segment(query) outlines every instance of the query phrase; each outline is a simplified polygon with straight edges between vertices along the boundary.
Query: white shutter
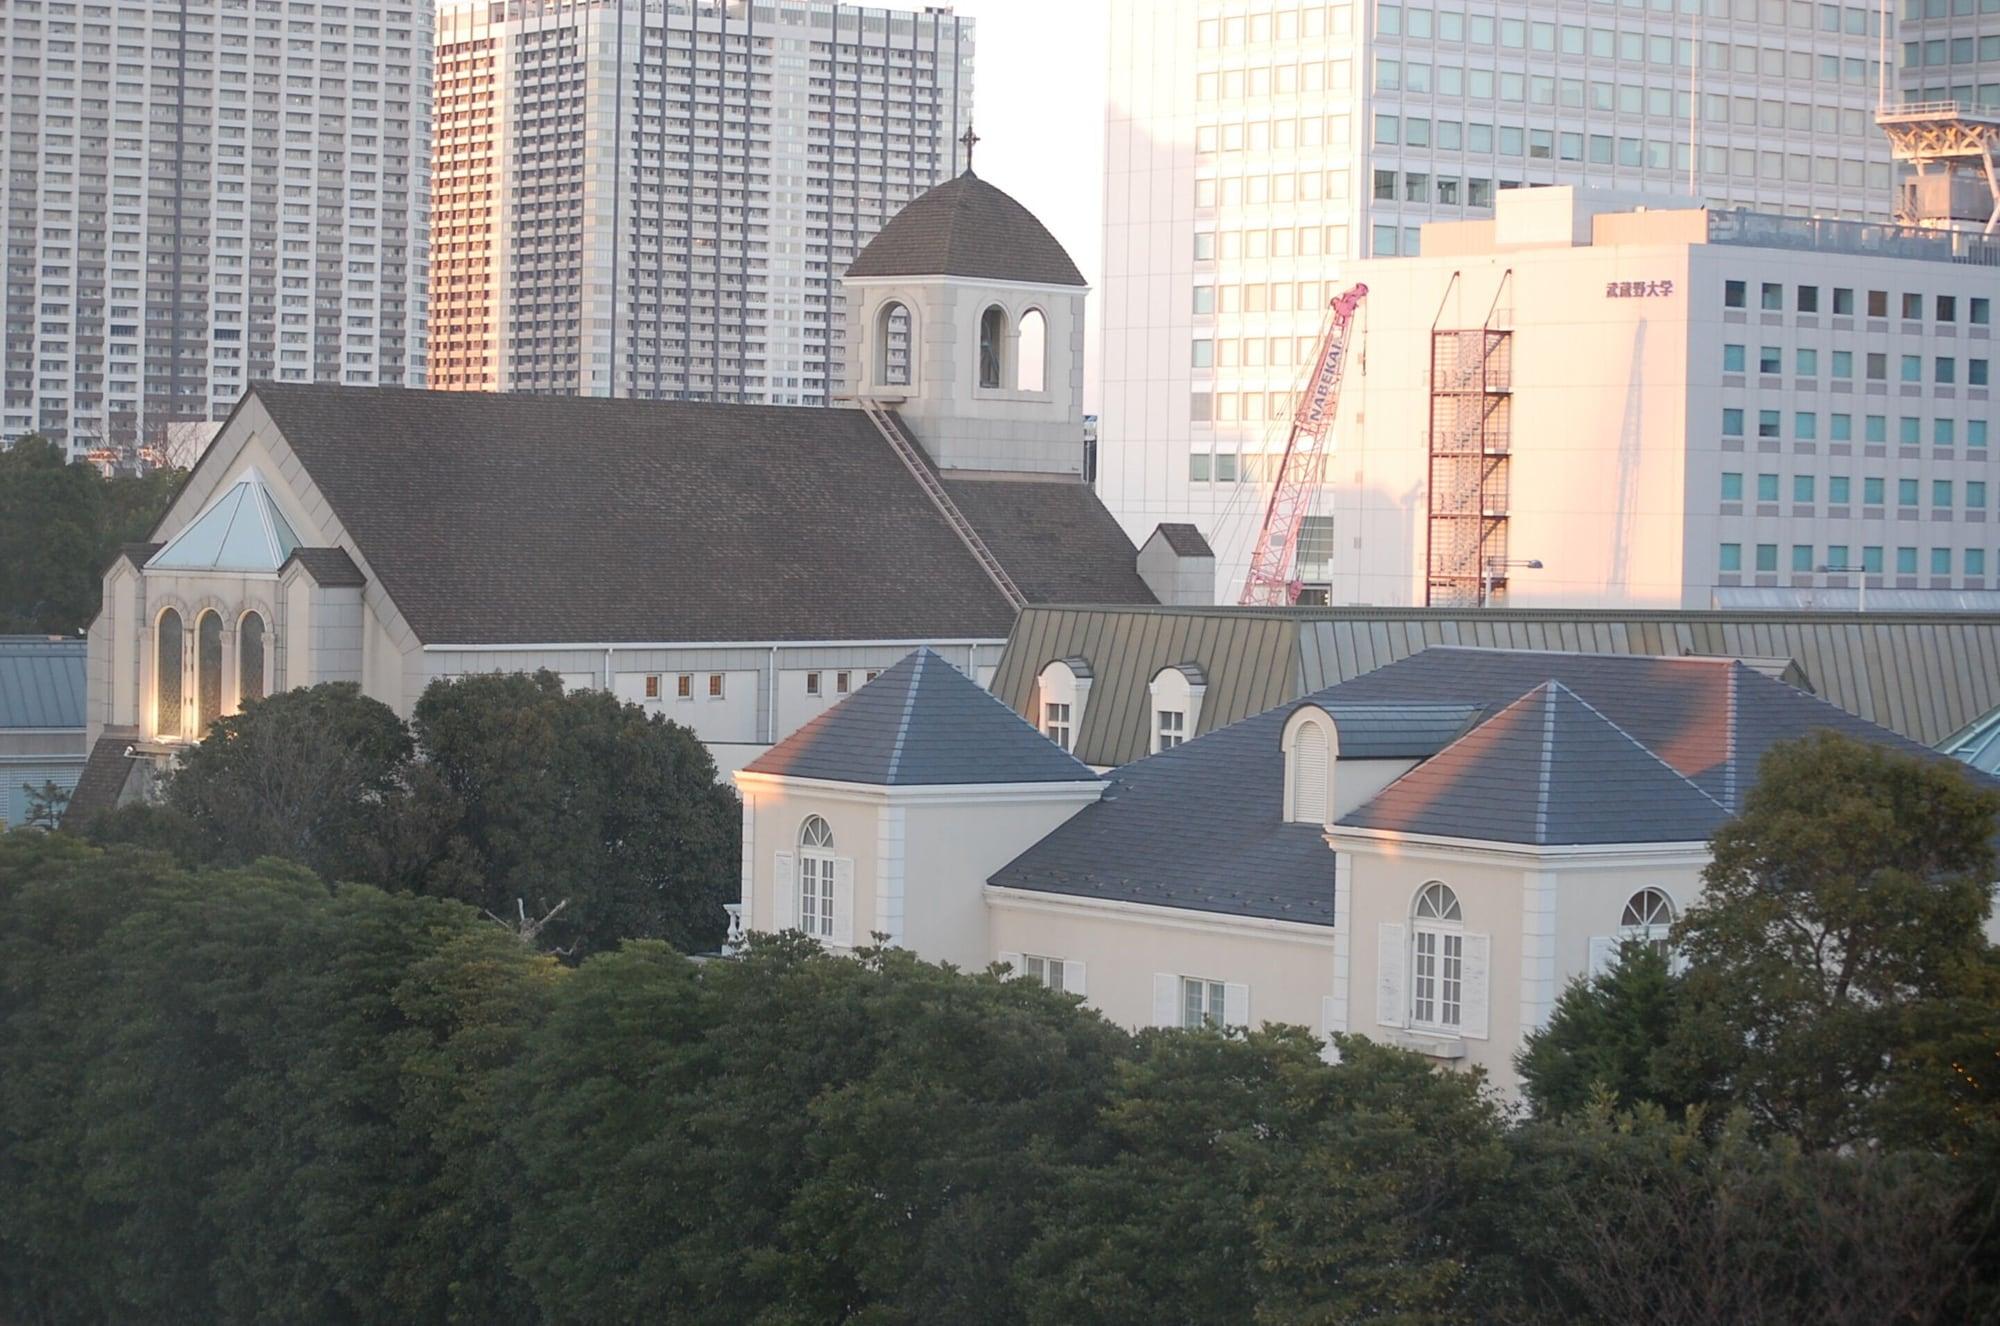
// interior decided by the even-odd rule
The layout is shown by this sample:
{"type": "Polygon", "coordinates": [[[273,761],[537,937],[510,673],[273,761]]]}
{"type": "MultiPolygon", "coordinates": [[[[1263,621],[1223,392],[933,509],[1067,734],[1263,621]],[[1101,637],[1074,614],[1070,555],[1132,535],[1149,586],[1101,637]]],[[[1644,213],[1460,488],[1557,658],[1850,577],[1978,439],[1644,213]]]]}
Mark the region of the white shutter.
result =
{"type": "Polygon", "coordinates": [[[1405,979],[1406,951],[1406,927],[1399,923],[1382,923],[1378,926],[1377,1021],[1381,1026],[1402,1027],[1406,1024],[1405,979]]]}
{"type": "Polygon", "coordinates": [[[1226,983],[1224,987],[1223,1023],[1227,1027],[1249,1028],[1249,988],[1247,984],[1226,983]]]}
{"type": "Polygon", "coordinates": [[[1321,1057],[1330,1064],[1339,1062],[1339,1050],[1333,1043],[1333,1035],[1345,1029],[1336,1025],[1336,999],[1332,996],[1323,996],[1321,1002],[1320,1024],[1319,1033],[1326,1044],[1321,1057]]]}
{"type": "Polygon", "coordinates": [[[796,910],[798,898],[795,853],[782,851],[776,853],[772,897],[772,907],[768,929],[773,932],[795,928],[797,924],[796,910]]]}
{"type": "Polygon", "coordinates": [[[1175,975],[1166,973],[1155,973],[1153,980],[1153,1026],[1170,1028],[1180,1026],[1179,997],[1180,979],[1175,975]]]}
{"type": "Polygon", "coordinates": [[[1085,965],[1082,961],[1070,960],[1064,963],[1064,982],[1063,987],[1066,992],[1082,996],[1086,995],[1085,974],[1085,965]]]}
{"type": "Polygon", "coordinates": [[[1589,955],[1588,976],[1592,979],[1610,970],[1616,963],[1619,950],[1618,940],[1611,936],[1592,936],[1589,941],[1589,955]]]}
{"type": "Polygon", "coordinates": [[[1328,752],[1325,732],[1317,722],[1305,722],[1296,731],[1293,746],[1293,802],[1290,818],[1297,823],[1324,824],[1328,818],[1327,774],[1328,752]]]}
{"type": "Polygon", "coordinates": [[[1025,967],[1022,953],[1002,951],[997,954],[997,962],[1012,968],[1008,979],[1025,975],[1025,967]]]}
{"type": "Polygon", "coordinates": [[[833,862],[833,909],[832,943],[837,946],[850,947],[854,944],[854,866],[852,858],[836,858],[833,862]]]}
{"type": "Polygon", "coordinates": [[[1489,1008],[1490,936],[1482,934],[1463,935],[1461,1035],[1484,1040],[1488,1036],[1489,1008]]]}

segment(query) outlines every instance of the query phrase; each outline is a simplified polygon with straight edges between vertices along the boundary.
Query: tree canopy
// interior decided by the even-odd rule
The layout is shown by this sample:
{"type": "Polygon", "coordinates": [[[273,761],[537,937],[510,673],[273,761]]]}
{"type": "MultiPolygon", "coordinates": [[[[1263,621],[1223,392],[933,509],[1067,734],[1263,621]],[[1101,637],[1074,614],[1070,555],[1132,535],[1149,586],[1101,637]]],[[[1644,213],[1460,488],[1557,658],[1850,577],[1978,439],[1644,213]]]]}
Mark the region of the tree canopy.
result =
{"type": "Polygon", "coordinates": [[[102,573],[120,545],[143,540],[177,492],[185,472],[165,469],[106,478],[90,463],[68,463],[63,447],[31,434],[0,453],[0,633],[73,634],[87,626],[100,608],[102,573]]]}

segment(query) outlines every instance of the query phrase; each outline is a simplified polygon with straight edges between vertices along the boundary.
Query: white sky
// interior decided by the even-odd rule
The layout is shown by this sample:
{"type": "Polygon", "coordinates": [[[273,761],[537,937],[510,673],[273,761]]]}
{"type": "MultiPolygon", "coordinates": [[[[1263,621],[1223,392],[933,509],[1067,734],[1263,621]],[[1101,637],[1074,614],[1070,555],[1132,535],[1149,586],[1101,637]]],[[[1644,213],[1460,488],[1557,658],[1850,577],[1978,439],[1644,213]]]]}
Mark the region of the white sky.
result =
{"type": "MultiPolygon", "coordinates": [[[[1106,0],[954,0],[952,10],[976,21],[975,120],[980,139],[973,162],[980,177],[1014,196],[1041,219],[1064,245],[1095,291],[1101,282],[1106,0]]],[[[886,0],[900,7],[919,8],[915,0],[886,0]]]]}

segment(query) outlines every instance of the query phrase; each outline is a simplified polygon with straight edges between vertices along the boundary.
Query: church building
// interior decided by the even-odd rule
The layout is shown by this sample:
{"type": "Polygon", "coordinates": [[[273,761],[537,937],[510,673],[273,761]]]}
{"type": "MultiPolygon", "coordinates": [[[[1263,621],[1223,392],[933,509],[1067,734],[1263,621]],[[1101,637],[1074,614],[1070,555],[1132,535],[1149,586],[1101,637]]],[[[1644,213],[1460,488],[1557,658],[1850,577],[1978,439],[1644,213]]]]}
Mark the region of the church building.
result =
{"type": "Polygon", "coordinates": [[[147,777],[219,718],[274,690],[348,680],[405,715],[430,683],[476,672],[552,669],[570,686],[602,688],[694,729],[726,772],[739,767],[921,645],[973,678],[989,677],[1018,611],[1030,603],[1155,603],[1190,574],[1171,558],[1144,561],[1083,479],[1083,279],[1057,240],[1016,200],[968,172],[918,197],[859,254],[850,272],[846,395],[838,409],[262,384],[248,390],[146,543],[126,547],[105,572],[103,609],[89,630],[86,715],[92,764],[72,816],[144,794],[147,777]]]}

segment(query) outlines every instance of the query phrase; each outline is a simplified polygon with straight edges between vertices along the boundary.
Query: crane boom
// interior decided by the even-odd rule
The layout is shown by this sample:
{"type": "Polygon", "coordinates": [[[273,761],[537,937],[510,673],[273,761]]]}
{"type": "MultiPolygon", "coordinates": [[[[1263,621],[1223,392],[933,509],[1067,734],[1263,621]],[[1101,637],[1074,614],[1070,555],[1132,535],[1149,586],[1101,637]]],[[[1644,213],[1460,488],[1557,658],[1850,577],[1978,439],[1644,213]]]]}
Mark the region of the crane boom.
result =
{"type": "Polygon", "coordinates": [[[1306,510],[1324,475],[1328,451],[1324,442],[1336,413],[1356,310],[1369,291],[1365,284],[1356,284],[1331,300],[1329,322],[1321,342],[1312,376],[1294,409],[1292,425],[1261,526],[1240,600],[1243,605],[1290,606],[1300,587],[1291,572],[1298,536],[1306,510]]]}

